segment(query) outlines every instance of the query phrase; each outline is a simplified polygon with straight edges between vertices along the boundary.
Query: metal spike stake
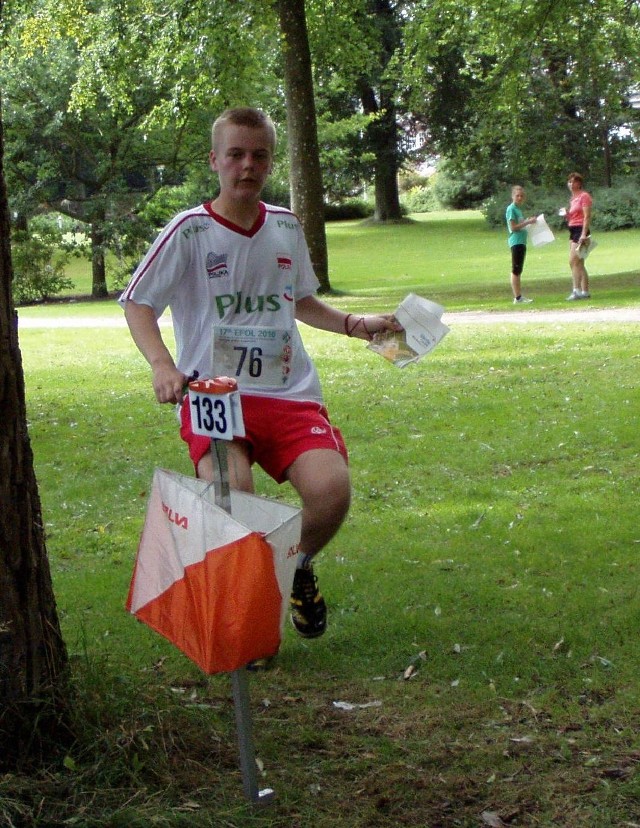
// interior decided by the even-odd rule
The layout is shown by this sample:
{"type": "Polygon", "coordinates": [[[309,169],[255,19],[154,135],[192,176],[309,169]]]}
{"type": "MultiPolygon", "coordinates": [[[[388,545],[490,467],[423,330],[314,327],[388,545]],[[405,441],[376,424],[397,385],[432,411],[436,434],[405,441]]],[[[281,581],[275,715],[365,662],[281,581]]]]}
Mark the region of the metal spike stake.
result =
{"type": "MultiPolygon", "coordinates": [[[[231,672],[231,676],[236,720],[236,726],[244,793],[248,800],[254,804],[267,804],[273,800],[275,793],[271,788],[260,790],[258,786],[257,769],[252,731],[252,721],[249,700],[247,668],[241,668],[231,672]]],[[[212,438],[211,443],[216,501],[219,506],[231,515],[231,506],[228,465],[227,446],[224,440],[212,438]]]]}

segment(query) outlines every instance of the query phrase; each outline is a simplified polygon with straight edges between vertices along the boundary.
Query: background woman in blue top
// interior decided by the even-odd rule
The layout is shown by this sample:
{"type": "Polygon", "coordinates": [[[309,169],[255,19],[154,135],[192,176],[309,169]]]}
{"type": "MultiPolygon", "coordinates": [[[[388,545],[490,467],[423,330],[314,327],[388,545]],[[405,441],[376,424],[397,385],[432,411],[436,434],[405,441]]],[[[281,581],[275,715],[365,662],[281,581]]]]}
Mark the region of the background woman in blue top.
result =
{"type": "Polygon", "coordinates": [[[506,210],[506,221],[509,234],[508,241],[512,256],[511,283],[514,300],[514,304],[530,303],[532,300],[523,296],[521,292],[521,276],[526,255],[527,234],[526,227],[536,222],[536,217],[525,218],[520,208],[525,199],[525,192],[523,186],[515,185],[512,189],[512,201],[506,210]]]}

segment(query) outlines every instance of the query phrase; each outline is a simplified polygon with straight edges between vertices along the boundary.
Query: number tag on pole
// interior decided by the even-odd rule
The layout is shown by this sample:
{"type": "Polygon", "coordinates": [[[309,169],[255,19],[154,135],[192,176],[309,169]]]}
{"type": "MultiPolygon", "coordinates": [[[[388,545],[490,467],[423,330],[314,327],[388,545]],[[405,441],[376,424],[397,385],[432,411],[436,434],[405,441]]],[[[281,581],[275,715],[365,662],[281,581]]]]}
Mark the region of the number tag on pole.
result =
{"type": "Polygon", "coordinates": [[[189,391],[188,396],[190,408],[192,430],[195,435],[204,436],[213,439],[231,440],[235,437],[245,437],[245,432],[242,414],[240,397],[235,379],[226,377],[220,377],[210,380],[195,380],[188,384],[189,391]]]}

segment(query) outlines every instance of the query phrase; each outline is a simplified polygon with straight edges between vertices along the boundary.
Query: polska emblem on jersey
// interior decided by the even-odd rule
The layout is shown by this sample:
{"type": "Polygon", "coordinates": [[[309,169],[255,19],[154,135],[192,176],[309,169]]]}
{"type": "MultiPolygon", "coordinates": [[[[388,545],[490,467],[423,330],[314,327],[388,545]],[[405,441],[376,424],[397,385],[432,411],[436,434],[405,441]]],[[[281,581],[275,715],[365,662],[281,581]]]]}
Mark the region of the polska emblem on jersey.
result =
{"type": "Polygon", "coordinates": [[[285,254],[277,254],[277,260],[278,268],[282,271],[290,271],[292,267],[292,260],[290,256],[285,254]]]}
{"type": "Polygon", "coordinates": [[[226,254],[217,254],[213,252],[209,252],[206,261],[206,268],[209,280],[210,279],[225,277],[229,275],[227,264],[227,259],[226,254]]]}

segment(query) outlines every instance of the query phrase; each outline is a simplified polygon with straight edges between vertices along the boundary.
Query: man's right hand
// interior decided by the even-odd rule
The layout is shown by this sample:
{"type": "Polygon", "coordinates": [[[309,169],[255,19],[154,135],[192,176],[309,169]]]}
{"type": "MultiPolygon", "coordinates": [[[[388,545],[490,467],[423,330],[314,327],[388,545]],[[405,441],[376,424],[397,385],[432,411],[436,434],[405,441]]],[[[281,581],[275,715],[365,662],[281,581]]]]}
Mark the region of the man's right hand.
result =
{"type": "Polygon", "coordinates": [[[151,307],[129,299],[125,306],[125,317],[135,343],[151,367],[153,374],[152,384],[158,403],[178,403],[182,401],[184,387],[188,378],[176,368],[173,358],[163,340],[155,313],[151,307]]]}
{"type": "Polygon", "coordinates": [[[188,380],[186,376],[173,365],[162,364],[153,369],[153,377],[152,381],[154,392],[159,403],[178,403],[182,401],[184,394],[184,390],[188,380]]]}

